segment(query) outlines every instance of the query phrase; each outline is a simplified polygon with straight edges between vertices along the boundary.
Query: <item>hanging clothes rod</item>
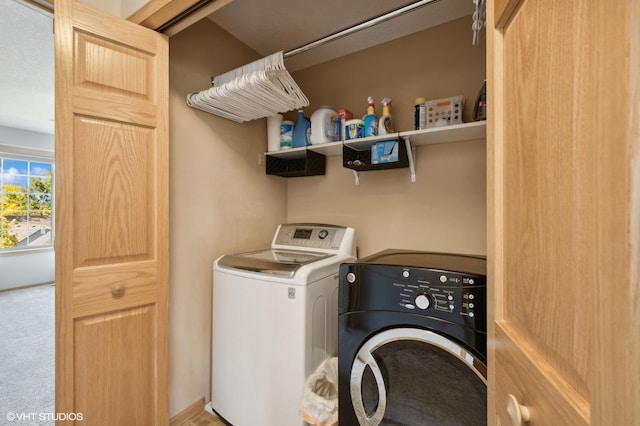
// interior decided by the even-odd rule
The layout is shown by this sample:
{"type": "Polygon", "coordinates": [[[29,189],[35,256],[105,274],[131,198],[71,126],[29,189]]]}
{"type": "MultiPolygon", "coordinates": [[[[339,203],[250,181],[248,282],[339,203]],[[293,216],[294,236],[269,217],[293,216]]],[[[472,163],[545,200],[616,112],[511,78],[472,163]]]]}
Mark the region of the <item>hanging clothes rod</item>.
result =
{"type": "Polygon", "coordinates": [[[297,48],[288,51],[283,54],[285,59],[307,51],[325,44],[339,39],[365,29],[415,10],[428,4],[436,2],[440,0],[420,0],[415,2],[377,16],[364,21],[316,40],[297,48]]]}
{"type": "MultiPolygon", "coordinates": [[[[283,53],[283,58],[286,59],[323,45],[376,25],[391,19],[395,18],[429,4],[441,1],[439,0],[420,0],[415,2],[366,20],[318,39],[296,48],[283,53]]],[[[214,85],[214,77],[211,77],[211,84],[214,85]]]]}
{"type": "Polygon", "coordinates": [[[284,59],[301,53],[402,15],[440,0],[420,0],[369,19],[311,42],[305,45],[286,52],[281,51],[240,68],[233,70],[211,79],[212,88],[187,95],[186,101],[189,106],[241,123],[245,121],[271,116],[277,113],[308,106],[309,102],[284,66],[284,59]]]}

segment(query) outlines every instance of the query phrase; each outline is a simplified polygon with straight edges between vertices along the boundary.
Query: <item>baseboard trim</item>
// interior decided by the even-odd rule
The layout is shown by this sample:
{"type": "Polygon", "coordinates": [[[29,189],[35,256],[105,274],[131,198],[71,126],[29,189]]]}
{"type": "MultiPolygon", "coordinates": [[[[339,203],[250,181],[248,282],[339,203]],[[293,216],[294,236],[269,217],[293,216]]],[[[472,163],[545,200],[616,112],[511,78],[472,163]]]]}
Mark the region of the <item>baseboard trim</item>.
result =
{"type": "Polygon", "coordinates": [[[169,426],[180,426],[188,420],[204,411],[205,403],[205,399],[203,397],[172,418],[171,418],[169,422],[169,426]]]}

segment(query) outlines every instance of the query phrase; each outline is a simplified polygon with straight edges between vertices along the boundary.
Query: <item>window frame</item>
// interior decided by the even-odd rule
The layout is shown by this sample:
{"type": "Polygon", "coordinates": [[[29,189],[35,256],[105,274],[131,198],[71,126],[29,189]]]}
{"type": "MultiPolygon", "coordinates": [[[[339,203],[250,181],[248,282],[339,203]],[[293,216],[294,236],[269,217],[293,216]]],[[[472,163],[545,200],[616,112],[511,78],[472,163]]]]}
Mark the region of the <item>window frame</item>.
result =
{"type": "Polygon", "coordinates": [[[55,227],[55,163],[54,152],[50,151],[26,148],[3,145],[0,145],[0,158],[4,159],[22,161],[27,161],[31,163],[47,163],[51,164],[51,196],[52,200],[51,211],[51,244],[35,246],[28,246],[16,248],[0,248],[0,256],[12,255],[30,252],[54,251],[54,248],[56,232],[55,227]]]}

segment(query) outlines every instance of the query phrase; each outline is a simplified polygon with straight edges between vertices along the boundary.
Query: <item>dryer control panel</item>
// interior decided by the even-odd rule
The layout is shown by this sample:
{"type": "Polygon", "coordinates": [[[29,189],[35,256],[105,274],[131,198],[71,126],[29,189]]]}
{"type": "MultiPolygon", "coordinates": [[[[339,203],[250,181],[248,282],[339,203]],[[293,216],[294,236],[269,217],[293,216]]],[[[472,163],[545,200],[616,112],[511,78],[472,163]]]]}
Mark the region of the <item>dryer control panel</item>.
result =
{"type": "Polygon", "coordinates": [[[449,271],[427,270],[416,268],[402,268],[402,279],[393,281],[393,285],[397,292],[397,301],[399,306],[410,310],[417,310],[426,311],[430,309],[441,312],[453,313],[474,318],[484,302],[485,281],[480,277],[462,274],[449,271]]]}
{"type": "Polygon", "coordinates": [[[448,322],[470,327],[482,332],[486,332],[486,275],[482,273],[482,264],[486,264],[486,260],[479,258],[471,258],[459,259],[459,255],[425,253],[420,261],[416,262],[414,251],[412,264],[423,264],[423,266],[370,263],[364,259],[356,263],[341,265],[339,294],[340,304],[340,313],[359,311],[391,311],[426,316],[448,322]],[[442,269],[443,263],[438,260],[443,256],[448,256],[446,266],[452,269],[442,269]],[[462,264],[466,262],[479,263],[465,269],[462,264]],[[456,268],[456,260],[462,260],[456,268]]]}

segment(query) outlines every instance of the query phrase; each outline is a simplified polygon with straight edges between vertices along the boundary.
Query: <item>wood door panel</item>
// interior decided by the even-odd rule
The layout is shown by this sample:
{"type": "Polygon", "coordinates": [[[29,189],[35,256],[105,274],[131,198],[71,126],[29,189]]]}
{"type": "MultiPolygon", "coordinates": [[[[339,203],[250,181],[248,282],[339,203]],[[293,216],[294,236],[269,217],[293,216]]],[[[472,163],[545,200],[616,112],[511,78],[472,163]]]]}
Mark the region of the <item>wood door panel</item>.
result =
{"type": "Polygon", "coordinates": [[[80,88],[97,88],[102,96],[112,93],[124,95],[152,101],[154,96],[153,85],[153,76],[155,72],[155,63],[154,58],[151,54],[120,45],[114,42],[83,33],[77,32],[75,43],[77,52],[76,61],[76,86],[80,88]],[[109,69],[99,65],[109,63],[109,69]]]}
{"type": "Polygon", "coordinates": [[[512,394],[532,410],[532,424],[589,424],[593,387],[591,379],[593,371],[593,331],[597,319],[593,314],[594,299],[593,284],[596,262],[593,231],[596,227],[595,188],[596,144],[591,135],[592,119],[583,109],[594,101],[582,69],[591,59],[583,41],[589,32],[588,7],[576,8],[573,4],[551,0],[496,1],[494,5],[494,25],[501,30],[492,32],[493,59],[489,86],[493,96],[490,160],[492,166],[489,233],[495,234],[489,250],[494,287],[492,297],[495,304],[492,323],[494,344],[488,360],[494,367],[489,378],[495,390],[490,390],[490,420],[494,415],[504,424],[508,424],[505,407],[507,394],[512,394]]]}
{"type": "MultiPolygon", "coordinates": [[[[504,182],[504,233],[513,237],[504,240],[505,248],[503,319],[522,341],[530,342],[533,350],[575,389],[588,398],[591,352],[582,349],[589,341],[594,319],[591,313],[592,295],[582,287],[593,277],[590,247],[593,236],[587,231],[594,226],[593,205],[592,150],[580,127],[582,106],[590,101],[580,89],[578,64],[582,61],[579,43],[573,42],[580,33],[582,23],[572,7],[552,0],[525,2],[509,24],[503,44],[504,64],[504,182]]],[[[498,382],[503,375],[498,371],[498,382]]]]}
{"type": "Polygon", "coordinates": [[[117,123],[92,118],[76,117],[75,132],[76,136],[73,152],[75,158],[82,158],[74,166],[74,172],[79,178],[74,189],[75,223],[77,231],[75,245],[75,267],[155,259],[154,229],[158,215],[154,207],[154,201],[157,197],[155,159],[155,135],[153,129],[129,124],[117,123]]]}
{"type": "MultiPolygon", "coordinates": [[[[509,329],[509,325],[506,323],[496,326],[496,339],[501,342],[501,350],[496,353],[496,362],[502,370],[499,374],[500,378],[497,383],[495,398],[499,407],[506,406],[508,394],[514,394],[520,404],[530,407],[535,411],[531,417],[536,420],[532,424],[560,424],[553,422],[562,419],[561,424],[565,425],[589,425],[589,403],[552,368],[540,354],[536,353],[526,341],[518,338],[518,334],[509,329]]],[[[504,425],[510,424],[503,411],[499,410],[498,417],[504,425]]]]}
{"type": "Polygon", "coordinates": [[[152,306],[145,306],[110,314],[77,319],[74,325],[74,367],[75,387],[84,391],[76,395],[75,410],[84,414],[83,423],[95,425],[151,425],[157,423],[156,389],[157,385],[157,366],[153,362],[156,345],[156,309],[152,306]]]}
{"type": "Polygon", "coordinates": [[[74,274],[73,297],[73,312],[75,317],[81,317],[93,314],[108,312],[156,302],[157,283],[158,279],[155,265],[151,262],[133,262],[125,265],[107,266],[100,268],[78,268],[74,274]],[[113,295],[114,286],[121,286],[122,295],[113,295]]]}
{"type": "Polygon", "coordinates": [[[158,77],[161,70],[164,47],[145,33],[146,29],[132,25],[125,21],[119,20],[111,22],[100,17],[97,11],[83,10],[76,13],[77,23],[82,21],[82,25],[77,25],[73,33],[74,65],[74,111],[79,115],[93,116],[97,108],[101,110],[100,117],[127,123],[134,123],[151,128],[157,127],[159,118],[157,104],[165,96],[166,88],[161,87],[158,77]]]}

